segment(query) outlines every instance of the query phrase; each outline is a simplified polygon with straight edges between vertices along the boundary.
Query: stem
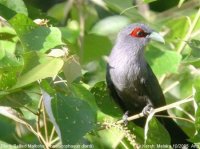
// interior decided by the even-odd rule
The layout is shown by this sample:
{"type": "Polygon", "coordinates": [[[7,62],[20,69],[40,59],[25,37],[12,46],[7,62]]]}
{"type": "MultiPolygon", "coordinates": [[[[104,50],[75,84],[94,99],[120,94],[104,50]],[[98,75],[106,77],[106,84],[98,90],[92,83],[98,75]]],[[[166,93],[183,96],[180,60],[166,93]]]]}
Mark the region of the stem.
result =
{"type": "Polygon", "coordinates": [[[6,117],[11,119],[26,126],[27,126],[28,129],[36,136],[37,136],[37,137],[45,147],[47,149],[49,149],[48,145],[42,136],[41,133],[39,133],[36,131],[34,129],[30,124],[22,119],[20,119],[20,118],[16,116],[11,114],[12,113],[7,112],[5,108],[8,108],[6,107],[0,107],[0,114],[5,116],[6,117]]]}
{"type": "MultiPolygon", "coordinates": [[[[42,98],[43,100],[42,96],[41,96],[38,106],[38,110],[36,124],[36,130],[38,134],[42,134],[41,133],[40,127],[41,129],[40,124],[40,120],[41,112],[41,108],[42,98]]],[[[39,140],[41,141],[43,140],[40,140],[40,137],[39,140]]]]}
{"type": "Polygon", "coordinates": [[[177,51],[179,53],[181,53],[184,49],[187,43],[184,41],[188,41],[189,40],[194,29],[200,17],[200,7],[193,21],[192,22],[192,23],[188,31],[180,45],[177,51]]]}
{"type": "Polygon", "coordinates": [[[150,17],[149,5],[140,0],[136,0],[136,6],[137,6],[140,13],[143,17],[149,20],[149,19],[153,17],[150,17]]]}
{"type": "Polygon", "coordinates": [[[12,102],[19,106],[23,107],[24,108],[30,112],[35,115],[37,115],[37,113],[27,107],[19,102],[18,102],[14,100],[8,95],[7,97],[9,102],[10,100],[11,104],[12,102]]]}
{"type": "Polygon", "coordinates": [[[49,139],[49,140],[51,143],[55,132],[55,127],[53,126],[49,139]]]}
{"type": "MultiPolygon", "coordinates": [[[[195,99],[191,98],[192,96],[192,95],[182,100],[168,105],[154,109],[154,111],[152,112],[156,113],[167,110],[173,108],[174,108],[182,104],[193,101],[195,99]]],[[[142,111],[141,113],[131,116],[126,119],[129,121],[134,120],[139,118],[144,117],[144,113],[142,111]]],[[[116,123],[119,124],[120,124],[124,122],[123,120],[120,120],[116,123]]]]}
{"type": "Polygon", "coordinates": [[[180,117],[173,116],[159,115],[155,115],[155,117],[160,117],[167,118],[171,118],[181,120],[183,120],[191,123],[194,124],[194,121],[184,118],[180,117]]]}
{"type": "Polygon", "coordinates": [[[45,139],[47,143],[48,141],[48,134],[47,125],[47,121],[46,117],[44,104],[42,104],[42,107],[43,111],[42,109],[43,119],[44,125],[45,135],[45,139]]]}
{"type": "Polygon", "coordinates": [[[78,42],[80,49],[80,58],[81,62],[84,54],[83,43],[84,45],[84,36],[85,22],[85,18],[83,10],[84,2],[84,0],[78,0],[77,6],[79,11],[79,22],[80,30],[80,34],[78,42]]]}
{"type": "Polygon", "coordinates": [[[177,106],[177,109],[181,111],[185,114],[193,121],[195,121],[195,118],[189,113],[179,106],[177,106]]]}
{"type": "Polygon", "coordinates": [[[55,147],[60,145],[61,142],[59,141],[60,140],[58,136],[57,138],[56,138],[53,140],[52,140],[51,144],[55,144],[54,146],[55,146],[55,147]],[[58,141],[60,142],[58,142],[56,141],[58,141]],[[54,143],[56,143],[57,142],[57,144],[54,143]]]}
{"type": "Polygon", "coordinates": [[[179,81],[176,81],[170,85],[165,89],[164,88],[163,93],[165,93],[169,91],[180,83],[179,81]]]}

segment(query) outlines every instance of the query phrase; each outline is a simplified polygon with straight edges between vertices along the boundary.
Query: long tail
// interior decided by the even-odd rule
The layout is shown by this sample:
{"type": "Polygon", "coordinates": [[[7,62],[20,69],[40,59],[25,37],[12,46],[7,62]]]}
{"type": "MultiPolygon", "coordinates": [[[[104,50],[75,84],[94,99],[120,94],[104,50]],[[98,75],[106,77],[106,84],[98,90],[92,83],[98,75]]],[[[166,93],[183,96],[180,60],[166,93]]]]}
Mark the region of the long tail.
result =
{"type": "Polygon", "coordinates": [[[171,138],[171,144],[174,149],[180,149],[180,148],[182,149],[184,145],[187,146],[187,149],[198,149],[194,144],[186,140],[190,138],[186,135],[186,134],[172,119],[164,118],[158,118],[158,120],[162,123],[169,133],[171,138]]]}

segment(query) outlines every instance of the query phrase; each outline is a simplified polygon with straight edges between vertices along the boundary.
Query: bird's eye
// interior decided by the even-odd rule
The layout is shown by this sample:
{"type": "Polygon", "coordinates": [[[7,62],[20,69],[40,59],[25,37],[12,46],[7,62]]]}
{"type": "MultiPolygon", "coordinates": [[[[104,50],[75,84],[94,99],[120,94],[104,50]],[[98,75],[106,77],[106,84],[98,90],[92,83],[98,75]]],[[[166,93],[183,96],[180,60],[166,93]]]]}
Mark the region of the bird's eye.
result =
{"type": "Polygon", "coordinates": [[[141,37],[145,36],[145,32],[141,30],[137,32],[137,36],[140,37],[141,37]]]}
{"type": "Polygon", "coordinates": [[[133,37],[137,37],[140,38],[145,37],[149,34],[147,33],[143,30],[140,28],[136,28],[129,34],[133,37]]]}

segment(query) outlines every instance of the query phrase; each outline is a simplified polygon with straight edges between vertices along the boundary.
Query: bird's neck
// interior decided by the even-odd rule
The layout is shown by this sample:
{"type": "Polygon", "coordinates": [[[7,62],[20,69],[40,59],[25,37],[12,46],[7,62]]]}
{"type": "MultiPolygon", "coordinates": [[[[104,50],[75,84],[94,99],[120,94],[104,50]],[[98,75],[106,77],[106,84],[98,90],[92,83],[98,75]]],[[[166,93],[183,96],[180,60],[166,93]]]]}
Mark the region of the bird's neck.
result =
{"type": "Polygon", "coordinates": [[[137,65],[143,67],[141,66],[146,65],[146,61],[144,57],[144,48],[146,47],[142,47],[135,45],[127,45],[123,46],[123,44],[119,44],[121,45],[115,45],[115,46],[112,51],[110,56],[111,62],[116,63],[116,65],[124,65],[122,64],[127,65],[137,65]]]}
{"type": "Polygon", "coordinates": [[[137,79],[138,76],[142,76],[146,74],[147,65],[146,61],[144,57],[144,49],[135,49],[135,46],[134,48],[126,46],[125,48],[123,47],[119,48],[119,46],[115,47],[114,47],[109,58],[109,63],[110,67],[114,68],[115,70],[116,75],[119,75],[126,76],[127,80],[133,80],[137,79]],[[136,51],[137,50],[139,51],[136,51]]]}

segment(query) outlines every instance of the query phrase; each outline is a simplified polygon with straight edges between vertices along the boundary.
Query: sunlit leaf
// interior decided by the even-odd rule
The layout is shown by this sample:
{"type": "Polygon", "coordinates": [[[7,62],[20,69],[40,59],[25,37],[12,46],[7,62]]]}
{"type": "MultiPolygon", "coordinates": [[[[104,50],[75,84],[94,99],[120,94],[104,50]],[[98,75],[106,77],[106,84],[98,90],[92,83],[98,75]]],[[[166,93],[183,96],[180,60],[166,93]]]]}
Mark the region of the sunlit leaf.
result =
{"type": "Polygon", "coordinates": [[[22,43],[23,47],[27,50],[34,50],[44,52],[59,45],[63,45],[62,41],[61,40],[61,33],[59,29],[55,27],[49,27],[49,28],[41,26],[37,26],[31,19],[26,16],[22,14],[18,14],[9,21],[17,33],[22,43]]]}
{"type": "Polygon", "coordinates": [[[82,75],[81,72],[81,68],[78,57],[76,56],[71,56],[71,57],[67,59],[64,63],[63,70],[65,76],[65,80],[66,79],[68,84],[72,83],[73,81],[82,75]]]}
{"type": "Polygon", "coordinates": [[[11,88],[17,81],[17,77],[21,71],[23,66],[22,62],[21,62],[15,57],[9,54],[7,54],[3,56],[4,57],[0,59],[0,88],[1,90],[5,90],[11,88]]]}
{"type": "Polygon", "coordinates": [[[28,13],[27,9],[26,7],[23,1],[24,0],[0,0],[0,15],[7,19],[9,19],[15,15],[16,13],[20,13],[26,15],[27,17],[28,13]]]}
{"type": "Polygon", "coordinates": [[[31,52],[24,54],[24,64],[25,66],[20,76],[18,77],[16,85],[12,88],[17,88],[22,87],[29,84],[34,82],[40,79],[43,79],[48,77],[52,77],[56,76],[62,67],[63,65],[63,60],[59,58],[55,58],[49,57],[43,54],[39,54],[35,52],[31,52]]]}
{"type": "Polygon", "coordinates": [[[151,67],[156,75],[160,76],[166,73],[177,73],[178,67],[180,63],[181,59],[181,55],[176,52],[167,50],[163,50],[156,48],[158,47],[153,46],[149,46],[150,51],[149,49],[146,53],[146,55],[147,59],[151,67]]]}

